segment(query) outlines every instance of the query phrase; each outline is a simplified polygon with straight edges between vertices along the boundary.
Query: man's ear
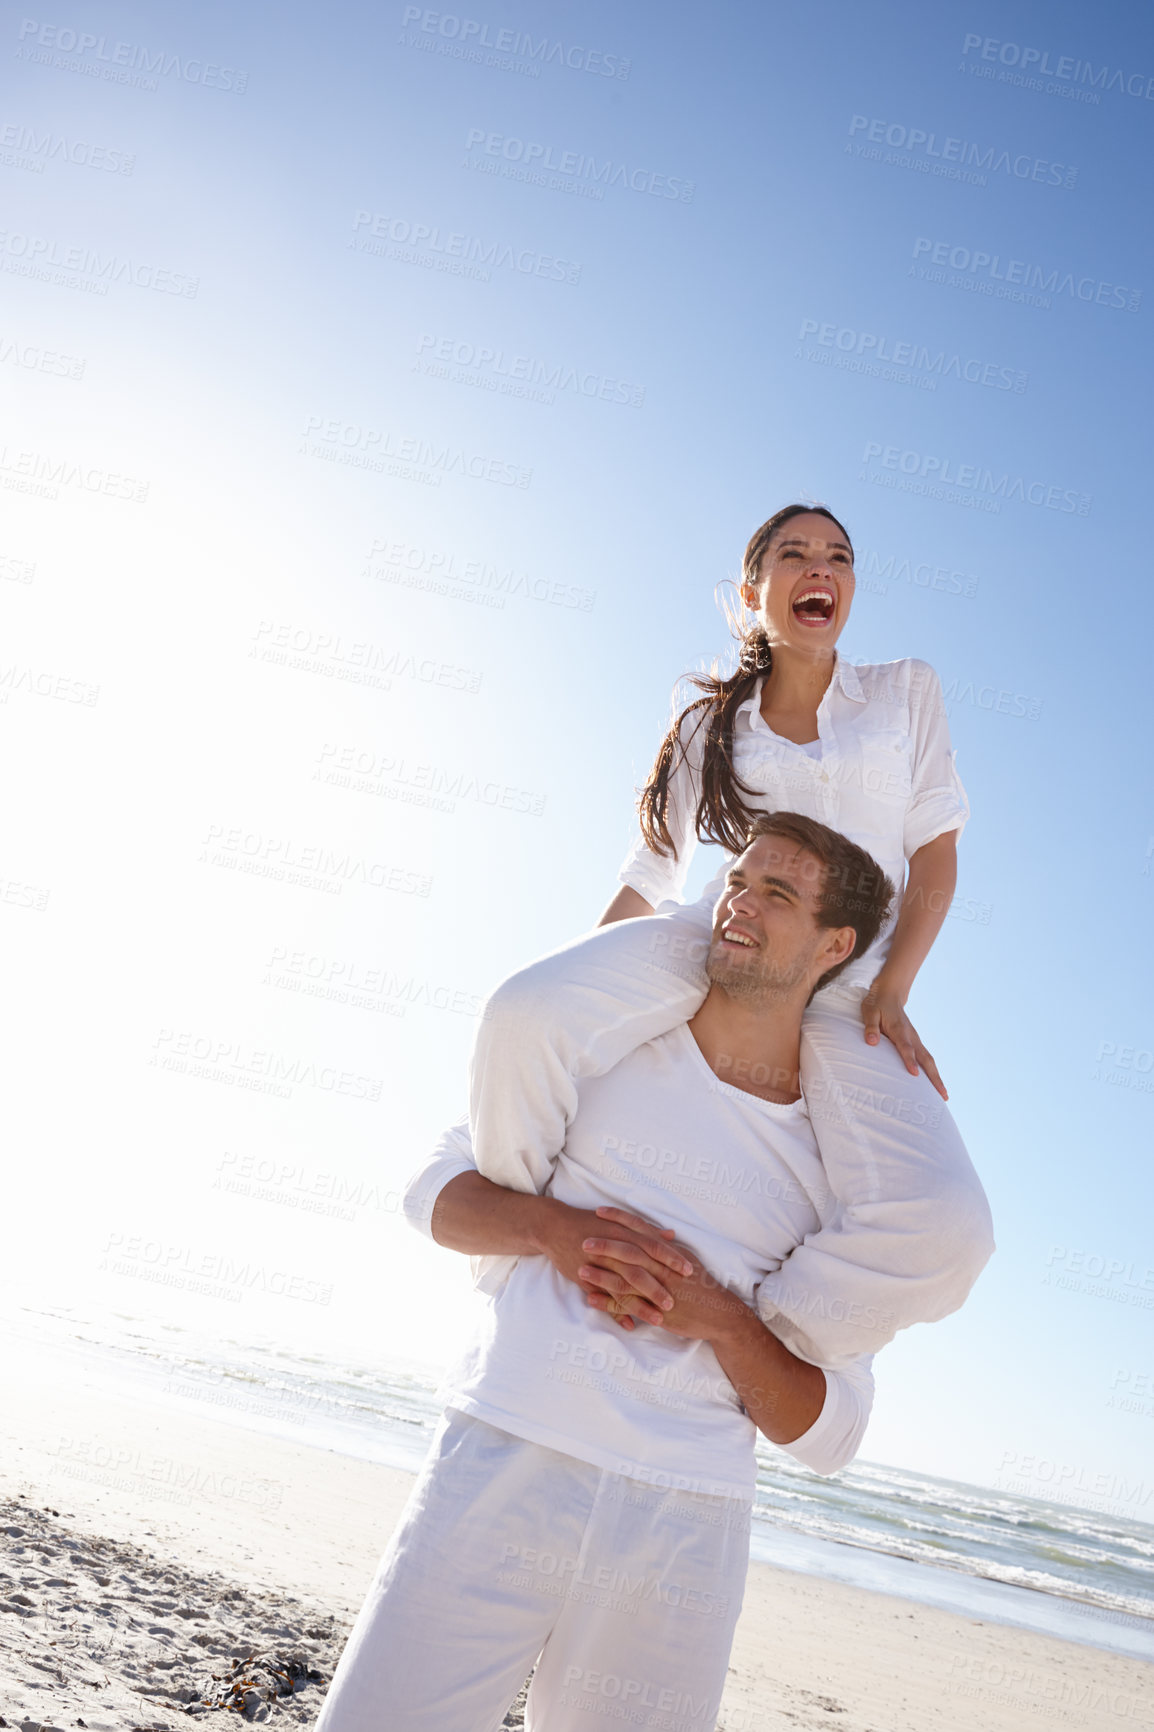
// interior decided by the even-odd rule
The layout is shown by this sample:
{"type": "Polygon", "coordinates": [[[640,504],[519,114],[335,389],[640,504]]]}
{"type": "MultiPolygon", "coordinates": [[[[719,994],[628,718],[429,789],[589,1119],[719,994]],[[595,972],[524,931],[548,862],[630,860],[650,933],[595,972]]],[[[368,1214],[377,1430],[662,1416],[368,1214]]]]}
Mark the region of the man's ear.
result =
{"type": "Polygon", "coordinates": [[[825,968],[831,968],[848,959],[853,953],[856,943],[856,932],[852,926],[826,929],[821,954],[825,957],[825,968]]]}

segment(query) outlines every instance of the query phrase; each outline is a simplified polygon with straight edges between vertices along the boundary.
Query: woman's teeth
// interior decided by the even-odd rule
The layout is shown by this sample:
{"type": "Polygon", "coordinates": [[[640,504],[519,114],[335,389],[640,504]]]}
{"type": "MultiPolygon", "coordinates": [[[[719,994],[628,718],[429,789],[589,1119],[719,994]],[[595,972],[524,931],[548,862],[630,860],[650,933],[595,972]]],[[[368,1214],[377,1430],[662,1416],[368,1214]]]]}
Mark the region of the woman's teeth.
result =
{"type": "Polygon", "coordinates": [[[828,591],[816,589],[803,592],[792,604],[792,610],[796,616],[814,621],[826,622],[832,617],[834,610],[834,599],[828,591]]]}

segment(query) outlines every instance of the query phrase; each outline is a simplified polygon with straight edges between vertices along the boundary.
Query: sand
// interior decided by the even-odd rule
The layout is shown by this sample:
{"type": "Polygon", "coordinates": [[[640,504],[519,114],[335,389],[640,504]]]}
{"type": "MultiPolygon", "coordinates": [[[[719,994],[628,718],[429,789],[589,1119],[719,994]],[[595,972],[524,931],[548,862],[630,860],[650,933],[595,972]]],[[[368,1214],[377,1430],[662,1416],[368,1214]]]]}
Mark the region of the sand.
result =
{"type": "MultiPolygon", "coordinates": [[[[0,1422],[0,1727],[118,1732],[225,1722],[237,1709],[245,1719],[312,1726],[344,1640],[411,1484],[411,1475],[219,1422],[200,1410],[178,1411],[101,1384],[80,1358],[48,1351],[11,1356],[6,1366],[4,1415],[0,1422]]],[[[1014,1732],[1070,1726],[1084,1732],[1154,1732],[1154,1664],[757,1564],[752,1566],[719,1727],[725,1732],[1014,1732]]]]}

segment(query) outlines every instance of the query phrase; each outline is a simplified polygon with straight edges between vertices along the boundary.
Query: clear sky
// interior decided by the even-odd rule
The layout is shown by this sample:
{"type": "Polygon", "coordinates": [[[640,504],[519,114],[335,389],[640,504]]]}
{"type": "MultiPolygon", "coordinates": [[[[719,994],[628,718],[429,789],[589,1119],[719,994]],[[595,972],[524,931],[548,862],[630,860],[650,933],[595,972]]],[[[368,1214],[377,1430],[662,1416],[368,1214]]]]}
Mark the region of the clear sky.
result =
{"type": "MultiPolygon", "coordinates": [[[[445,1359],[474,1305],[463,1265],[425,1246],[396,1216],[396,1190],[461,1104],[472,1009],[504,973],[589,926],[611,893],[676,678],[726,647],[715,596],[757,524],[792,497],[828,501],[858,545],[859,594],[841,648],[853,660],[922,656],[940,671],[973,816],[961,848],[958,900],[910,1001],[994,1205],[1000,1250],[962,1313],[886,1349],[866,1456],[986,1483],[1112,1487],[1148,1473],[1154,1429],[1154,1026],[1149,989],[1154,847],[1145,633],[1150,629],[1147,432],[1154,270],[1143,194],[1154,144],[1154,25],[1139,5],[495,4],[456,14],[403,6],[85,5],[4,23],[2,536],[3,930],[7,975],[10,1274],[29,1293],[353,1354],[445,1359]]],[[[1120,1513],[1154,1511],[1119,1491],[1120,1513]]]]}

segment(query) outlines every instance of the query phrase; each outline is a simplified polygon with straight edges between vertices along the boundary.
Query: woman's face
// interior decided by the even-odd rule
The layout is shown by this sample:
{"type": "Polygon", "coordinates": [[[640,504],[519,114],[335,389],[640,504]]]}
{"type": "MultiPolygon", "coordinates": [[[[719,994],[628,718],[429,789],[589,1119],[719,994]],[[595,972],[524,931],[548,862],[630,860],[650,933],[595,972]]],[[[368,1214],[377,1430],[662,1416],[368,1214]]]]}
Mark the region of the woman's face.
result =
{"type": "Polygon", "coordinates": [[[808,511],[793,516],[778,531],[761,559],[758,582],[742,584],[742,599],[758,616],[771,644],[804,648],[810,653],[833,648],[847,620],[853,598],[855,582],[851,550],[840,530],[826,516],[808,511]]]}

